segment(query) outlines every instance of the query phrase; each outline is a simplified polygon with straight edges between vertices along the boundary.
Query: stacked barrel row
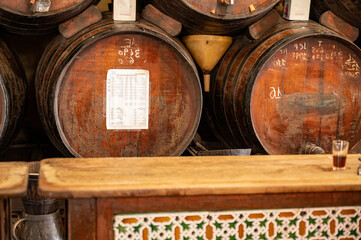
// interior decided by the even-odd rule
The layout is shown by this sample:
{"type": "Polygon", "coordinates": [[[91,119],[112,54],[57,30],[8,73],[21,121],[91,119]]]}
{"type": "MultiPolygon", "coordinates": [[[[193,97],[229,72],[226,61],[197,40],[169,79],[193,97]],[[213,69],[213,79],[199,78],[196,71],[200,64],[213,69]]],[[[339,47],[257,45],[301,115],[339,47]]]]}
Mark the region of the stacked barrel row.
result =
{"type": "MultiPolygon", "coordinates": [[[[271,11],[279,1],[220,1],[151,0],[152,4],[165,14],[180,22],[184,28],[178,39],[171,36],[156,26],[144,20],[133,22],[116,22],[104,15],[103,20],[80,29],[70,36],[57,36],[47,46],[40,61],[34,78],[38,111],[42,124],[52,143],[66,156],[86,157],[157,156],[180,155],[187,147],[196,133],[200,120],[203,106],[211,128],[220,141],[233,148],[252,148],[254,153],[282,154],[299,153],[310,144],[314,144],[329,152],[332,139],[343,138],[349,140],[352,148],[361,138],[359,93],[361,86],[359,63],[361,56],[361,50],[348,40],[331,30],[311,21],[281,21],[268,27],[257,39],[250,39],[247,33],[250,26],[271,11]],[[199,68],[179,39],[190,34],[230,35],[235,41],[211,73],[211,88],[209,93],[201,93],[199,68]]],[[[7,6],[0,4],[0,17],[3,31],[26,34],[41,34],[57,28],[58,24],[76,16],[96,1],[35,1],[28,3],[13,1],[7,6]],[[50,8],[43,13],[38,9],[46,6],[51,2],[50,8]],[[29,13],[24,20],[24,11],[29,13]],[[69,4],[65,9],[61,4],[69,4]]]]}
{"type": "MultiPolygon", "coordinates": [[[[251,148],[256,153],[281,154],[294,154],[312,152],[312,145],[316,152],[331,152],[331,141],[337,138],[350,140],[351,149],[361,140],[360,98],[361,80],[359,63],[361,55],[360,49],[349,40],[332,30],[312,21],[286,21],[282,20],[254,39],[249,38],[249,31],[236,34],[235,41],[218,65],[212,72],[210,92],[205,94],[205,105],[209,124],[218,138],[232,148],[251,148]]],[[[166,4],[161,0],[155,0],[151,2],[162,11],[183,23],[186,34],[222,34],[233,35],[231,19],[241,12],[250,16],[243,24],[248,27],[262,10],[266,9],[276,3],[271,1],[260,3],[255,1],[244,3],[236,2],[232,5],[219,1],[217,8],[211,3],[200,5],[192,2],[174,1],[166,4]],[[195,25],[192,15],[202,14],[197,18],[201,24],[195,25]],[[217,23],[229,20],[228,24],[217,29],[217,23]],[[252,15],[251,6],[260,11],[252,15]],[[209,20],[210,14],[220,21],[209,20]],[[218,9],[215,14],[214,9],[218,9]]],[[[358,27],[361,20],[360,8],[361,4],[356,1],[323,1],[312,1],[311,12],[317,22],[321,14],[331,10],[343,20],[358,27]]],[[[267,21],[260,24],[268,25],[267,21]]],[[[238,30],[243,28],[238,24],[238,30]]]]}
{"type": "MultiPolygon", "coordinates": [[[[185,150],[195,134],[199,123],[203,104],[197,67],[188,52],[178,40],[169,36],[161,30],[145,21],[124,23],[115,22],[104,17],[103,21],[87,27],[72,37],[58,36],[48,45],[39,63],[34,81],[39,115],[45,130],[53,144],[65,155],[80,157],[179,155],[185,150]],[[129,69],[137,76],[134,81],[134,75],[126,77],[133,87],[125,93],[120,93],[119,81],[129,69]],[[123,111],[133,111],[126,120],[133,121],[133,126],[119,127],[118,118],[128,115],[123,111]],[[130,105],[137,101],[146,101],[138,110],[118,103],[125,100],[130,101],[130,105]],[[130,100],[119,94],[137,94],[130,100]],[[137,126],[137,121],[146,121],[145,125],[137,126]],[[108,106],[111,101],[114,106],[108,106]]],[[[21,35],[44,34],[56,30],[59,24],[80,14],[90,5],[99,2],[90,0],[78,1],[6,1],[0,4],[0,14],[2,30],[21,35]]],[[[193,1],[190,8],[184,1],[154,2],[157,6],[169,5],[171,9],[180,4],[187,16],[182,20],[188,19],[196,11],[201,12],[189,23],[197,30],[204,23],[206,31],[215,31],[219,34],[239,32],[251,23],[259,19],[279,1],[273,0],[246,4],[236,3],[230,13],[228,3],[212,2],[201,4],[193,1]],[[250,9],[251,4],[255,9],[250,9]]]]}
{"type": "MultiPolygon", "coordinates": [[[[77,29],[71,36],[57,36],[49,43],[41,58],[33,80],[40,120],[44,129],[52,143],[66,156],[87,157],[108,157],[169,156],[182,154],[195,135],[200,119],[202,107],[202,95],[197,68],[188,52],[180,42],[157,27],[143,20],[135,22],[115,22],[105,14],[102,20],[94,24],[77,29]]],[[[0,4],[2,31],[10,32],[24,38],[29,34],[41,35],[56,31],[60,22],[62,27],[79,17],[84,17],[89,5],[98,1],[39,1],[7,1],[0,4]],[[48,9],[43,12],[39,10],[47,5],[48,9]]],[[[25,97],[25,91],[14,90],[18,95],[25,97]]],[[[25,102],[21,101],[21,107],[25,107],[25,102]]],[[[89,21],[83,18],[83,22],[89,21]]]]}

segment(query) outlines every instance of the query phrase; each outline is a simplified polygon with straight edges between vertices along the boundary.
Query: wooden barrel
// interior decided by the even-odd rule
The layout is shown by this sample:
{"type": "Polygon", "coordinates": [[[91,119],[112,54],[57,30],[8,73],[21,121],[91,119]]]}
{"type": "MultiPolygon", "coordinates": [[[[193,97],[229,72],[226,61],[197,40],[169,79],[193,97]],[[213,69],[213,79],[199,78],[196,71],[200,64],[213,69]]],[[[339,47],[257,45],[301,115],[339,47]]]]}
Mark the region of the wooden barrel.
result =
{"type": "Polygon", "coordinates": [[[333,12],[334,14],[348,23],[356,27],[361,29],[361,0],[311,0],[311,14],[317,21],[321,15],[321,14],[329,10],[333,12]]]}
{"type": "Polygon", "coordinates": [[[39,112],[46,130],[55,146],[66,155],[81,157],[112,157],[181,155],[191,141],[198,127],[202,106],[202,97],[197,68],[188,52],[180,42],[168,36],[161,30],[146,22],[136,22],[122,23],[109,20],[104,20],[83,30],[68,40],[60,36],[50,43],[40,61],[36,76],[37,99],[39,112]]]}
{"type": "Polygon", "coordinates": [[[26,83],[24,71],[16,55],[8,48],[6,43],[0,39],[0,154],[9,146],[16,135],[22,122],[25,105],[26,87],[26,83]]]}
{"type": "Polygon", "coordinates": [[[4,0],[0,2],[0,26],[4,29],[15,34],[31,35],[42,34],[56,31],[57,25],[75,16],[84,10],[92,4],[96,4],[100,0],[51,0],[34,0],[33,5],[30,0],[4,0]],[[44,5],[49,7],[49,9],[37,7],[43,1],[44,5]],[[45,3],[50,3],[49,6],[45,3]]]}
{"type": "Polygon", "coordinates": [[[207,110],[218,136],[234,148],[241,147],[251,147],[254,153],[283,154],[297,154],[309,143],[320,146],[327,152],[331,152],[331,141],[337,138],[349,140],[351,148],[361,137],[361,77],[360,73],[361,55],[361,50],[351,42],[319,24],[309,21],[302,22],[294,21],[286,21],[273,27],[259,39],[255,41],[250,41],[244,36],[236,40],[213,73],[211,91],[207,99],[207,110]]]}
{"type": "Polygon", "coordinates": [[[206,0],[202,1],[196,0],[151,0],[150,2],[160,10],[169,16],[182,23],[183,26],[186,32],[193,34],[205,34],[228,35],[233,35],[240,32],[247,26],[261,18],[263,16],[275,6],[279,0],[269,0],[261,1],[257,0],[245,1],[217,0],[206,0]]]}

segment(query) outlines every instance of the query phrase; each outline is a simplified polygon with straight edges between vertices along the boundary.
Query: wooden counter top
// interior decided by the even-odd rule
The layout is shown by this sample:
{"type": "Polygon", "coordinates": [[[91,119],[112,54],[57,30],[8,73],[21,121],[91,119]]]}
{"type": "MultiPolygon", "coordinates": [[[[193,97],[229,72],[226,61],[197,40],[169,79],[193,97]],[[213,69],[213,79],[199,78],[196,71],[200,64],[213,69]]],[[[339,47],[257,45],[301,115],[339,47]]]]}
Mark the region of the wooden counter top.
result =
{"type": "Polygon", "coordinates": [[[203,195],[281,193],[311,192],[352,191],[361,191],[361,176],[356,175],[356,170],[360,163],[357,159],[361,154],[347,156],[346,171],[332,171],[332,155],[281,155],[233,156],[183,157],[131,158],[94,158],[72,159],[68,158],[58,159],[46,159],[41,161],[39,181],[39,191],[42,196],[61,198],[127,197],[166,196],[180,196],[203,195]]]}
{"type": "Polygon", "coordinates": [[[27,188],[28,180],[28,172],[29,170],[28,163],[24,162],[0,162],[0,198],[10,197],[25,196],[27,188]]]}

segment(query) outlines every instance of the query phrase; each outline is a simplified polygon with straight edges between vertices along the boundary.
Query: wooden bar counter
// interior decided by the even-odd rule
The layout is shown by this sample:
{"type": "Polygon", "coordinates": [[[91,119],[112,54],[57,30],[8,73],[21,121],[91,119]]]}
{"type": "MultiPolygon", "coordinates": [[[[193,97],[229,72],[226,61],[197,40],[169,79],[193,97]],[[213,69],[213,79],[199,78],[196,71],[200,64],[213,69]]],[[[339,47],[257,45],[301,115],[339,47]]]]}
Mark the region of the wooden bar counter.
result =
{"type": "Polygon", "coordinates": [[[361,177],[356,174],[360,155],[351,155],[347,157],[346,171],[332,171],[332,155],[281,155],[186,157],[127,158],[46,159],[41,162],[39,181],[39,194],[45,197],[68,199],[67,217],[68,239],[282,239],[287,238],[296,239],[311,239],[315,236],[324,239],[335,237],[339,239],[358,239],[361,235],[361,177]]]}
{"type": "Polygon", "coordinates": [[[11,209],[10,198],[14,197],[18,197],[25,196],[27,188],[28,180],[28,164],[25,162],[0,162],[0,239],[11,240],[11,221],[11,209]]]}

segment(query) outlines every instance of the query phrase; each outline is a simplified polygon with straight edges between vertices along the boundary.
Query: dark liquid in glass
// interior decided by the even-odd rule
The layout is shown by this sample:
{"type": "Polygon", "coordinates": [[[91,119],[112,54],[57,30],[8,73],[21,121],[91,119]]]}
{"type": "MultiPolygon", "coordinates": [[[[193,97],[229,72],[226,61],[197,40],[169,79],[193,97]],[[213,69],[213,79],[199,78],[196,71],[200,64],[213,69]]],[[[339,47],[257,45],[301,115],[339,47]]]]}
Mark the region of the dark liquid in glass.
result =
{"type": "Polygon", "coordinates": [[[333,156],[333,166],[337,168],[344,168],[345,166],[346,160],[346,156],[333,156]]]}

